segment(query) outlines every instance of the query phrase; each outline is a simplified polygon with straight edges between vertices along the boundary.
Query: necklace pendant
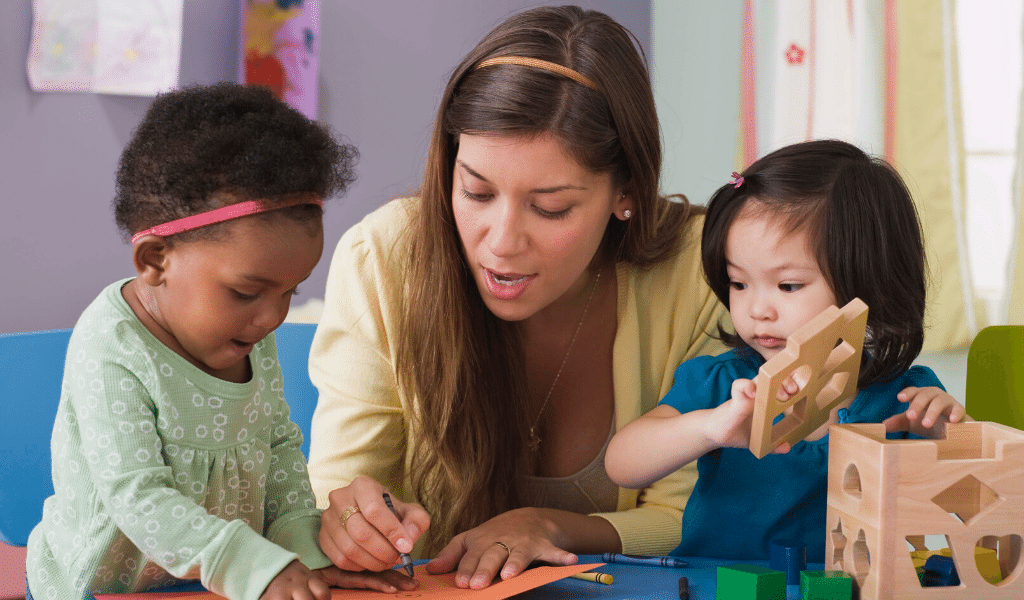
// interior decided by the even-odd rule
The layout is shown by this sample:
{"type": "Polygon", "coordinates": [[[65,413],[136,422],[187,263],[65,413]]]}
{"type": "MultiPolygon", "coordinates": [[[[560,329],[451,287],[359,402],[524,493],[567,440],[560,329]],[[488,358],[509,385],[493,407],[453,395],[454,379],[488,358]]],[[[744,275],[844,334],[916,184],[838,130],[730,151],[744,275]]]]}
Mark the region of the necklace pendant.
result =
{"type": "Polygon", "coordinates": [[[535,452],[539,451],[541,439],[536,435],[534,428],[531,427],[529,436],[528,447],[531,452],[535,452]]]}

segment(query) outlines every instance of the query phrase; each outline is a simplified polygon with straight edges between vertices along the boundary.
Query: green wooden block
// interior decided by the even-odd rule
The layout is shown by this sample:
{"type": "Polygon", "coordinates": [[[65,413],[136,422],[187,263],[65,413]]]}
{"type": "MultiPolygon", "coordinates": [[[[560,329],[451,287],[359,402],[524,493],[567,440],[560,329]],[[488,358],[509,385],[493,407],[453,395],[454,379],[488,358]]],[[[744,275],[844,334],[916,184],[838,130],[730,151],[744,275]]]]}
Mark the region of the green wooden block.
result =
{"type": "Polygon", "coordinates": [[[801,592],[801,600],[851,600],[853,591],[852,578],[843,571],[802,571],[800,584],[801,592]]]}
{"type": "Polygon", "coordinates": [[[737,564],[717,567],[716,600],[786,600],[786,576],[784,572],[752,565],[737,564]]]}

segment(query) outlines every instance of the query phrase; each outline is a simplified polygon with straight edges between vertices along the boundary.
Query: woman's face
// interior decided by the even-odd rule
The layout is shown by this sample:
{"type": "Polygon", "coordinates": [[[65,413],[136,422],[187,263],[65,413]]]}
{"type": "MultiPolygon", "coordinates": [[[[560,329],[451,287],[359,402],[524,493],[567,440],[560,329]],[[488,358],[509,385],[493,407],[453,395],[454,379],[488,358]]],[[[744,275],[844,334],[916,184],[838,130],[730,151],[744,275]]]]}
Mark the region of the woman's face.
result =
{"type": "Polygon", "coordinates": [[[486,305],[499,318],[510,322],[527,319],[564,298],[568,303],[583,292],[590,278],[585,272],[597,251],[611,216],[633,206],[630,200],[613,187],[610,175],[591,172],[569,157],[555,138],[547,134],[532,137],[469,135],[460,136],[453,177],[453,211],[467,262],[486,305]]]}

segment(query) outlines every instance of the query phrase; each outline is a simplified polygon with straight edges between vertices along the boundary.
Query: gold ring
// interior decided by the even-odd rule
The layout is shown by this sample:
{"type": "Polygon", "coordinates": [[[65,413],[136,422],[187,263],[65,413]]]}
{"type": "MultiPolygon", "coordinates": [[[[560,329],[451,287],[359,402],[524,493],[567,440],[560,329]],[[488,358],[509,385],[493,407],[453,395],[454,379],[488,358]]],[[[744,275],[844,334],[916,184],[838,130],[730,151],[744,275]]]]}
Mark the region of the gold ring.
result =
{"type": "Polygon", "coordinates": [[[511,551],[507,545],[499,541],[497,541],[493,543],[497,545],[498,545],[507,551],[509,556],[511,555],[511,551]]]}
{"type": "Polygon", "coordinates": [[[360,511],[359,506],[351,506],[343,511],[340,516],[340,520],[343,527],[345,527],[348,519],[352,516],[360,511]]]}

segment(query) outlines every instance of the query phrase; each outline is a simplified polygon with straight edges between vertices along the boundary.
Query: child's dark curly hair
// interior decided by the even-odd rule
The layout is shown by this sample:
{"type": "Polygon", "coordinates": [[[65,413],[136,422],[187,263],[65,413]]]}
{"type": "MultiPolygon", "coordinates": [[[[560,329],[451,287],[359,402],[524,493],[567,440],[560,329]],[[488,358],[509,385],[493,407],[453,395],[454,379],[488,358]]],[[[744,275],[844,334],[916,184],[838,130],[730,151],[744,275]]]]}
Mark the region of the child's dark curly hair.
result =
{"type": "MultiPolygon", "coordinates": [[[[336,142],[328,128],[309,119],[274,96],[268,88],[220,83],[208,86],[194,86],[157,96],[122,154],[117,174],[114,207],[116,223],[124,238],[149,227],[225,205],[250,200],[277,203],[300,196],[317,196],[324,200],[343,191],[355,178],[353,169],[359,153],[353,146],[336,142]]],[[[320,208],[306,204],[280,211],[300,220],[321,216],[320,208]]],[[[218,225],[172,236],[180,241],[216,236],[218,225]]]]}

